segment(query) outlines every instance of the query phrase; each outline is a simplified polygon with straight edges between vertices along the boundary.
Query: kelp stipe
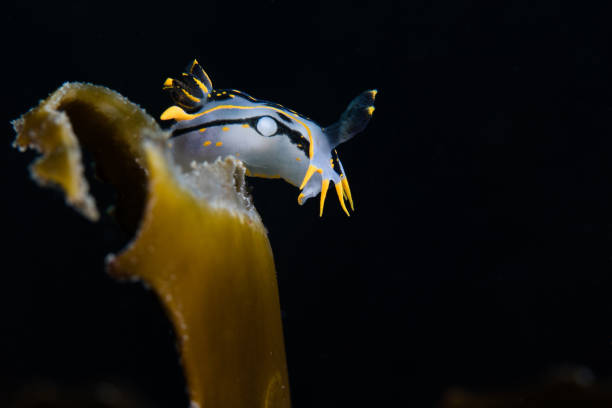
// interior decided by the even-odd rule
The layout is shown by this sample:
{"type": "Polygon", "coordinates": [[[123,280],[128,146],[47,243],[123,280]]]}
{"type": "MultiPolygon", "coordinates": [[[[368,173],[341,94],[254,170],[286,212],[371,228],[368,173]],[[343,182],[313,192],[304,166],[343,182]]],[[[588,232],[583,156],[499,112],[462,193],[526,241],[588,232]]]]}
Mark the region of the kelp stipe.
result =
{"type": "Polygon", "coordinates": [[[92,221],[99,217],[95,202],[89,193],[82,162],[81,145],[91,152],[99,176],[116,187],[118,195],[117,215],[123,224],[135,231],[135,238],[120,254],[108,256],[109,273],[119,278],[141,279],[154,289],[163,303],[175,327],[193,407],[290,407],[290,401],[276,277],[272,253],[265,229],[244,189],[244,168],[239,161],[229,158],[183,170],[174,164],[168,149],[168,136],[148,114],[114,91],[89,84],[67,83],[21,118],[13,122],[17,135],[15,146],[22,150],[32,147],[43,154],[31,167],[32,176],[39,184],[59,187],[65,194],[67,202],[92,221]]]}

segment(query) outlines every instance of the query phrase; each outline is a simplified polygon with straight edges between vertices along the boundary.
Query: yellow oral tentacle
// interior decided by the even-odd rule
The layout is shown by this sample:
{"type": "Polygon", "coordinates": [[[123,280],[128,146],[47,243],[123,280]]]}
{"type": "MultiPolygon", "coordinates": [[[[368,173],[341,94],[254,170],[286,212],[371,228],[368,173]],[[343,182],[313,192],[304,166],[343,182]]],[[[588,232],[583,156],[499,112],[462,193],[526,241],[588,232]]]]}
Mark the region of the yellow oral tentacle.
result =
{"type": "Polygon", "coordinates": [[[324,206],[326,196],[330,181],[329,179],[324,179],[322,182],[321,192],[320,203],[320,217],[322,217],[324,206]]]}
{"type": "Polygon", "coordinates": [[[347,197],[351,207],[351,210],[354,211],[354,206],[352,198],[351,191],[349,187],[348,181],[346,177],[347,176],[345,176],[341,178],[341,180],[343,189],[347,197]]]}
{"type": "Polygon", "coordinates": [[[336,191],[342,208],[346,214],[346,215],[350,217],[350,215],[345,205],[343,195],[343,187],[342,183],[336,183],[335,186],[336,191]]]}
{"type": "Polygon", "coordinates": [[[300,190],[302,190],[310,179],[314,173],[317,169],[316,167],[311,164],[308,168],[304,178],[301,185],[300,186],[300,190]]]}
{"type": "Polygon", "coordinates": [[[174,119],[178,121],[183,120],[187,120],[192,119],[196,116],[186,113],[183,109],[177,106],[171,106],[163,112],[160,118],[162,120],[167,120],[174,119]]]}

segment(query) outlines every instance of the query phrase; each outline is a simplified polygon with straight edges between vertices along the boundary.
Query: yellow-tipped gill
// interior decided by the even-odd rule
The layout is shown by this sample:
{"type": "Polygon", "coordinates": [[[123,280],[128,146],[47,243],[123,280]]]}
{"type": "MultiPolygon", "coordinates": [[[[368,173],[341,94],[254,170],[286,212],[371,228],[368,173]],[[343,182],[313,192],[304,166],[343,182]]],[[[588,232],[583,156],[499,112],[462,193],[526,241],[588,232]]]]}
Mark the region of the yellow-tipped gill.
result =
{"type": "Polygon", "coordinates": [[[344,197],[342,183],[336,183],[335,186],[336,191],[342,208],[346,214],[346,215],[350,217],[350,215],[345,205],[344,201],[344,197]]]}
{"type": "Polygon", "coordinates": [[[352,212],[353,210],[354,212],[354,206],[351,192],[348,181],[346,177],[347,176],[341,176],[341,181],[344,192],[346,195],[350,204],[352,212]]]}
{"type": "Polygon", "coordinates": [[[330,183],[329,179],[323,179],[322,182],[321,190],[320,205],[320,217],[322,217],[324,206],[325,201],[329,184],[330,183]]]}

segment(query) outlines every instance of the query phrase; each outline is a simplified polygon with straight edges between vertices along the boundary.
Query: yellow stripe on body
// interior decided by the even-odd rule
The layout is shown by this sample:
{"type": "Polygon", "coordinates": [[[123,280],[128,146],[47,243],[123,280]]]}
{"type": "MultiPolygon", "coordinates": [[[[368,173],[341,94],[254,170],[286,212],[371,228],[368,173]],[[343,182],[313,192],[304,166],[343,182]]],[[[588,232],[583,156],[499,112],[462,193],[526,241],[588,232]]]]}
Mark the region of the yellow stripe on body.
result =
{"type": "MultiPolygon", "coordinates": [[[[161,116],[161,120],[175,119],[176,120],[190,120],[217,110],[224,109],[268,109],[282,113],[289,116],[304,127],[307,132],[310,144],[309,147],[309,158],[312,159],[314,152],[314,146],[311,129],[306,124],[293,115],[289,114],[285,111],[274,107],[264,106],[249,107],[232,105],[220,105],[196,114],[188,114],[183,110],[176,106],[168,108],[161,116]]],[[[304,188],[310,178],[315,171],[322,173],[322,170],[310,165],[300,187],[300,190],[304,188]]]]}
{"type": "Polygon", "coordinates": [[[303,126],[306,130],[309,138],[310,143],[309,152],[309,158],[312,158],[314,153],[314,146],[312,137],[312,133],[310,129],[305,123],[298,119],[293,115],[289,114],[285,111],[274,107],[264,106],[257,106],[251,107],[231,105],[220,105],[199,113],[195,114],[189,114],[185,113],[180,117],[183,119],[176,119],[179,120],[184,120],[193,119],[217,110],[224,109],[268,109],[276,111],[287,115],[303,126]]]}

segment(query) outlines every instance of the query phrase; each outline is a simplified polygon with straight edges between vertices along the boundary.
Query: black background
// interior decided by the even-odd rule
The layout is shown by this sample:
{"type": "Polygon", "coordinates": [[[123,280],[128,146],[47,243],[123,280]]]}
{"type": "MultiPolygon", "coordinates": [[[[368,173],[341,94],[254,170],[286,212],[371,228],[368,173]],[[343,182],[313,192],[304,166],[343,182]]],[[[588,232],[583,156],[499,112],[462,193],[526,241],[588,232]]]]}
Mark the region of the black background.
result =
{"type": "Polygon", "coordinates": [[[119,251],[127,240],[109,218],[93,225],[64,204],[61,193],[34,185],[26,168],[35,155],[10,148],[14,135],[9,123],[66,81],[86,81],[114,88],[157,117],[171,102],[160,88],[165,78],[180,71],[196,57],[218,88],[234,88],[290,107],[326,125],[335,121],[351,99],[365,89],[378,88],[376,111],[368,129],[339,149],[355,198],[356,212],[348,219],[330,194],[323,219],[318,219],[318,198],[299,208],[296,188],[278,180],[251,180],[255,203],[269,231],[277,265],[293,403],[294,407],[433,406],[451,386],[477,391],[507,389],[537,382],[542,374],[562,364],[586,366],[601,380],[612,377],[612,244],[610,234],[612,211],[612,83],[610,9],[597,1],[576,7],[553,1],[378,1],[296,2],[273,0],[248,2],[96,3],[21,2],[2,6],[3,53],[2,110],[5,139],[2,150],[3,258],[0,304],[0,404],[38,383],[50,383],[77,388],[108,381],[143,395],[153,407],[185,407],[189,404],[170,325],[153,293],[137,283],[117,283],[104,273],[104,255],[119,251]]]}

